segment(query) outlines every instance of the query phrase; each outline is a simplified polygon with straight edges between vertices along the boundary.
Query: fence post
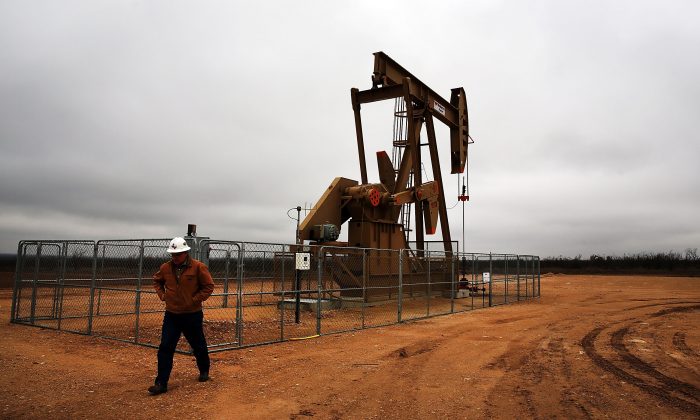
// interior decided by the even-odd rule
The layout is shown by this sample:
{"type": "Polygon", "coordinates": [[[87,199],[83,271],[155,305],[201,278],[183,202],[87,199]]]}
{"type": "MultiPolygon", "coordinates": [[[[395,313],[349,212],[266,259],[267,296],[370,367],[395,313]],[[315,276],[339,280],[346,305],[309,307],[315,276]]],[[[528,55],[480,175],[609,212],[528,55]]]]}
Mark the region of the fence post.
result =
{"type": "Polygon", "coordinates": [[[21,283],[21,271],[23,271],[24,249],[24,241],[19,241],[18,246],[15,268],[15,277],[14,284],[12,301],[11,306],[11,322],[15,322],[17,320],[17,316],[16,311],[18,311],[19,290],[21,283]]]}
{"type": "Polygon", "coordinates": [[[537,258],[537,297],[541,297],[541,291],[540,276],[541,272],[540,263],[540,259],[538,255],[537,258]]]}
{"type": "Polygon", "coordinates": [[[223,289],[224,297],[223,295],[222,307],[227,309],[228,305],[229,282],[230,264],[231,254],[230,249],[226,248],[225,255],[226,260],[225,265],[224,280],[223,289]]]}
{"type": "Polygon", "coordinates": [[[530,266],[528,256],[524,256],[524,274],[525,292],[524,296],[525,300],[529,300],[529,277],[530,279],[529,268],[530,266]]]}
{"type": "Polygon", "coordinates": [[[531,256],[532,268],[532,273],[531,271],[532,277],[531,275],[532,281],[532,290],[531,288],[532,296],[530,297],[535,297],[535,257],[533,256],[531,256]]]}
{"type": "Polygon", "coordinates": [[[37,296],[37,285],[41,260],[42,243],[38,242],[33,282],[32,294],[30,316],[30,324],[34,325],[35,321],[36,302],[37,296]]]}
{"type": "Polygon", "coordinates": [[[137,284],[135,304],[135,316],[136,314],[135,322],[134,343],[138,343],[139,336],[140,316],[140,307],[141,291],[143,272],[144,245],[143,239],[140,243],[139,252],[138,273],[137,280],[137,284]]]}
{"type": "Polygon", "coordinates": [[[99,242],[95,242],[93,248],[93,259],[92,276],[90,288],[90,297],[89,306],[88,321],[87,334],[92,335],[93,316],[94,310],[95,285],[96,281],[97,261],[98,250],[99,246],[99,242]]]}
{"type": "Polygon", "coordinates": [[[517,301],[520,301],[520,256],[519,254],[515,257],[517,257],[516,264],[516,283],[517,297],[517,301]]]}
{"type": "Polygon", "coordinates": [[[104,271],[104,266],[106,258],[106,246],[103,246],[102,250],[102,254],[100,270],[101,275],[100,283],[100,287],[98,290],[98,298],[97,302],[96,315],[99,316],[101,307],[102,287],[104,278],[103,278],[105,270],[104,271]]]}
{"type": "MultiPolygon", "coordinates": [[[[472,263],[471,272],[471,278],[470,287],[472,287],[476,288],[477,286],[476,267],[475,254],[472,253],[471,256],[472,263]]],[[[474,299],[475,295],[478,296],[477,292],[472,292],[470,289],[469,295],[470,293],[471,301],[471,310],[475,309],[474,308],[474,299]]]]}
{"type": "Polygon", "coordinates": [[[61,331],[62,315],[63,301],[65,282],[67,259],[68,247],[69,243],[67,241],[63,243],[64,246],[60,253],[61,257],[61,268],[58,280],[57,289],[55,294],[54,303],[54,315],[57,319],[57,329],[61,331]]]}
{"type": "Polygon", "coordinates": [[[318,289],[317,302],[317,311],[316,334],[319,335],[321,334],[321,304],[322,298],[321,300],[322,292],[322,271],[323,267],[322,262],[321,252],[324,248],[322,246],[318,252],[318,260],[317,267],[318,273],[317,277],[318,281],[317,280],[318,286],[317,284],[318,289]]]}
{"type": "Polygon", "coordinates": [[[503,256],[504,260],[504,268],[505,274],[504,272],[505,286],[504,299],[506,305],[508,302],[508,285],[509,281],[508,274],[508,254],[504,254],[503,256]]]}
{"type": "Polygon", "coordinates": [[[365,312],[367,292],[367,279],[368,275],[367,270],[367,249],[362,248],[362,293],[361,316],[361,321],[362,329],[366,328],[365,327],[365,312]]]}
{"type": "MultiPolygon", "coordinates": [[[[279,306],[280,314],[280,336],[279,340],[284,342],[284,331],[286,308],[286,289],[285,285],[286,275],[285,267],[286,267],[284,256],[281,265],[280,296],[280,302],[281,306],[279,306]]],[[[287,254],[287,253],[292,254],[291,249],[286,248],[288,247],[283,246],[282,252],[283,256],[287,254]]],[[[295,257],[292,255],[292,263],[295,264],[295,257]]]]}
{"type": "Polygon", "coordinates": [[[489,275],[490,273],[489,280],[489,287],[488,302],[488,306],[491,307],[492,305],[492,287],[493,279],[492,258],[492,254],[490,251],[489,256],[489,275]]]}
{"type": "Polygon", "coordinates": [[[451,297],[450,302],[451,300],[451,308],[450,313],[454,313],[455,295],[455,263],[454,252],[450,252],[450,256],[451,268],[450,277],[451,291],[450,295],[451,297]]]}
{"type": "Polygon", "coordinates": [[[430,265],[431,260],[430,255],[431,257],[431,251],[424,251],[423,258],[427,260],[427,284],[425,288],[426,292],[426,316],[430,317],[430,302],[432,290],[431,285],[431,263],[430,265]]]}
{"type": "Polygon", "coordinates": [[[399,266],[398,274],[399,278],[398,277],[399,285],[398,289],[397,316],[397,322],[400,323],[402,322],[402,310],[403,288],[403,260],[404,248],[399,251],[399,256],[398,260],[399,266]]]}
{"type": "Polygon", "coordinates": [[[237,276],[237,291],[236,314],[236,336],[239,346],[243,345],[242,329],[243,315],[242,317],[243,281],[244,267],[245,247],[245,243],[238,244],[238,253],[237,276]]]}

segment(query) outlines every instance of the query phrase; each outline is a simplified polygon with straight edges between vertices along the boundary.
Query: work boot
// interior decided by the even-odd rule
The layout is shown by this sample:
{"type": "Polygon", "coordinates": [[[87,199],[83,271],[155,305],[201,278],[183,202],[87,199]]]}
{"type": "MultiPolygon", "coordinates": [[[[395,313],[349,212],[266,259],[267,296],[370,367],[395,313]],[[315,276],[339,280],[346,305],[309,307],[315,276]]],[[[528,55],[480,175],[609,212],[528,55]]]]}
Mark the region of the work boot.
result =
{"type": "Polygon", "coordinates": [[[167,392],[167,385],[163,385],[157,382],[154,385],[148,388],[148,392],[152,395],[156,395],[161,394],[167,392]]]}
{"type": "Polygon", "coordinates": [[[204,382],[209,381],[209,373],[207,372],[201,372],[198,378],[199,383],[200,382],[204,382]]]}

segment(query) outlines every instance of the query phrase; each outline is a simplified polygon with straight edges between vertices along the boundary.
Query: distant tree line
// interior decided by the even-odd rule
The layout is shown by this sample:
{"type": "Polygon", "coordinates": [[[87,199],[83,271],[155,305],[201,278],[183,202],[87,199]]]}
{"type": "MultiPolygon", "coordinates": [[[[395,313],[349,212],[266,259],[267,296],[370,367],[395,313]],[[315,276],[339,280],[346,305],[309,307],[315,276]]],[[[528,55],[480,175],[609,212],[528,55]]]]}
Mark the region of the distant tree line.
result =
{"type": "Polygon", "coordinates": [[[590,274],[647,274],[681,276],[700,276],[700,259],[697,248],[689,248],[683,253],[673,251],[663,252],[643,252],[635,254],[625,254],[621,256],[613,255],[606,256],[594,254],[588,258],[584,258],[580,255],[573,257],[548,257],[541,259],[541,273],[590,274]]]}
{"type": "Polygon", "coordinates": [[[15,272],[16,255],[7,253],[6,254],[0,253],[0,272],[15,272]]]}
{"type": "MultiPolygon", "coordinates": [[[[541,273],[592,274],[650,274],[684,276],[700,276],[700,257],[698,253],[698,248],[687,248],[683,253],[674,251],[662,252],[643,252],[635,254],[611,255],[606,256],[594,254],[585,259],[581,254],[574,257],[558,256],[550,256],[542,258],[540,264],[541,273]]],[[[14,272],[16,259],[15,254],[0,254],[0,272],[14,272]]],[[[249,268],[267,269],[268,265],[261,260],[253,258],[245,261],[249,268]]],[[[148,257],[143,260],[147,271],[154,271],[162,260],[148,257]]],[[[220,269],[221,262],[213,258],[210,264],[220,269]]],[[[91,267],[90,257],[85,256],[86,261],[80,266],[91,267]]],[[[235,271],[235,263],[229,269],[235,271]]]]}

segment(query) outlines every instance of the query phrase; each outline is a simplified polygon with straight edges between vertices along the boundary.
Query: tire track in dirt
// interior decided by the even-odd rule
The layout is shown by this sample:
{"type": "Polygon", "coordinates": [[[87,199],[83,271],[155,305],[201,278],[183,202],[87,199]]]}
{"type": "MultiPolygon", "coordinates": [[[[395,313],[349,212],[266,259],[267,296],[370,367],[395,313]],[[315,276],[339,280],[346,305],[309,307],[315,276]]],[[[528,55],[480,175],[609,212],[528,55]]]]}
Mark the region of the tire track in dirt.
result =
{"type": "MultiPolygon", "coordinates": [[[[643,391],[656,397],[688,413],[695,415],[700,415],[700,404],[677,397],[672,394],[676,389],[667,390],[654,385],[630,373],[601,355],[595,348],[595,343],[600,334],[608,327],[600,326],[588,332],[581,342],[583,349],[590,359],[600,368],[635,386],[643,391]]],[[[652,367],[629,353],[624,345],[620,346],[619,342],[627,331],[630,324],[614,332],[610,343],[616,351],[622,351],[622,359],[628,363],[634,369],[639,370],[658,380],[666,386],[670,383],[683,384],[686,391],[690,391],[693,398],[697,399],[697,388],[691,385],[666,376],[657,371],[652,367]],[[615,343],[619,344],[615,348],[615,343]],[[621,346],[625,350],[620,350],[621,346]],[[638,359],[640,363],[634,361],[638,359]]],[[[664,316],[670,314],[694,311],[700,309],[700,305],[666,308],[648,316],[648,318],[664,316]]],[[[655,304],[646,306],[660,306],[665,304],[655,304]]],[[[678,304],[682,302],[673,302],[666,304],[678,304]]]]}
{"type": "Polygon", "coordinates": [[[678,391],[700,402],[700,390],[695,386],[668,376],[660,372],[649,364],[632,354],[624,343],[624,338],[629,331],[629,326],[617,330],[612,334],[611,343],[613,347],[623,360],[627,362],[632,368],[648,375],[675,391],[678,391]]]}
{"type": "Polygon", "coordinates": [[[558,336],[551,337],[546,335],[536,339],[517,340],[491,362],[483,365],[482,369],[503,372],[503,376],[487,397],[487,407],[484,413],[485,418],[497,418],[502,416],[504,406],[509,404],[503,400],[503,395],[513,395],[512,401],[520,406],[521,414],[531,418],[540,418],[561,415],[567,418],[583,416],[590,419],[590,413],[574,400],[576,392],[568,385],[572,374],[570,364],[565,355],[564,337],[558,336]],[[541,389],[542,383],[550,383],[559,379],[563,381],[561,397],[554,393],[542,394],[541,389]]]}
{"type": "Polygon", "coordinates": [[[335,384],[329,387],[330,394],[321,398],[317,401],[301,404],[298,412],[294,414],[293,418],[298,419],[318,415],[321,407],[330,404],[335,408],[330,418],[341,418],[352,417],[352,413],[361,405],[366,410],[368,406],[381,417],[391,417],[392,414],[385,404],[389,402],[400,407],[409,407],[417,401],[430,385],[421,379],[428,361],[439,351],[448,337],[432,337],[415,341],[402,345],[392,344],[385,350],[374,352],[369,352],[365,359],[366,363],[356,363],[351,365],[353,372],[346,375],[352,385],[348,386],[341,383],[335,384]],[[395,381],[400,376],[402,381],[418,384],[411,392],[400,393],[395,392],[395,381]],[[337,397],[348,394],[348,388],[352,389],[353,397],[340,399],[337,397]],[[380,396],[377,392],[378,388],[384,391],[380,396]]]}
{"type": "MultiPolygon", "coordinates": [[[[675,307],[669,308],[662,310],[650,315],[649,317],[652,318],[663,316],[670,314],[676,313],[689,312],[700,309],[700,305],[695,305],[680,307],[675,307]]],[[[682,303],[680,302],[674,302],[677,303],[682,303]]],[[[696,303],[698,302],[691,302],[696,303]]],[[[688,302],[686,303],[692,303],[688,302]]]]}
{"type": "MultiPolygon", "coordinates": [[[[538,413],[532,398],[532,392],[525,388],[516,389],[516,394],[518,394],[523,398],[525,406],[527,410],[528,416],[530,418],[538,418],[538,413]]],[[[492,417],[490,412],[487,408],[487,413],[488,417],[492,417]]]]}
{"type": "Polygon", "coordinates": [[[673,343],[677,350],[678,350],[687,356],[695,358],[700,356],[686,344],[685,340],[686,338],[685,333],[681,332],[676,332],[673,337],[673,343]]]}
{"type": "MultiPolygon", "coordinates": [[[[626,310],[630,310],[647,308],[652,307],[666,305],[670,305],[691,304],[698,304],[698,302],[696,301],[677,301],[675,302],[657,303],[649,304],[634,306],[626,308],[626,310]]],[[[662,299],[665,300],[674,300],[670,298],[668,299],[662,299]]],[[[670,308],[668,309],[672,309],[674,308],[670,308]]]]}

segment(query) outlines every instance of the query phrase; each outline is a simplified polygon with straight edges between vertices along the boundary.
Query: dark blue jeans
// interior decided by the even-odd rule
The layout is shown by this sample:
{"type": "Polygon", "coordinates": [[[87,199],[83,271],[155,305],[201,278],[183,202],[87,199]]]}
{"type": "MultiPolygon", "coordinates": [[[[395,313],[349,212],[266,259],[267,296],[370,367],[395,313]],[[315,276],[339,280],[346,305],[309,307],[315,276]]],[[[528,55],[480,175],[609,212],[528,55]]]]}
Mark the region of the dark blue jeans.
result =
{"type": "Polygon", "coordinates": [[[209,373],[210,361],[206,341],[203,330],[203,311],[193,313],[179,314],[166,311],[164,316],[162,328],[161,342],[158,351],[158,370],[156,382],[167,386],[168,381],[172,370],[174,353],[181,334],[184,335],[191,347],[197,363],[200,373],[209,373]]]}

